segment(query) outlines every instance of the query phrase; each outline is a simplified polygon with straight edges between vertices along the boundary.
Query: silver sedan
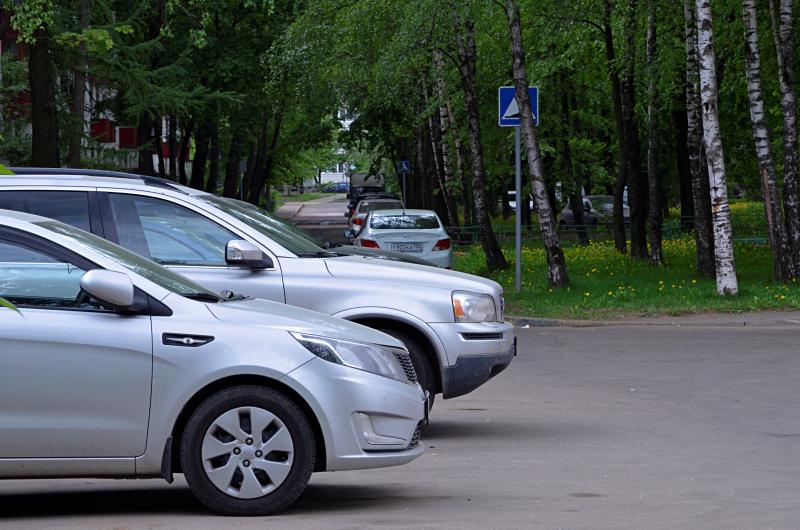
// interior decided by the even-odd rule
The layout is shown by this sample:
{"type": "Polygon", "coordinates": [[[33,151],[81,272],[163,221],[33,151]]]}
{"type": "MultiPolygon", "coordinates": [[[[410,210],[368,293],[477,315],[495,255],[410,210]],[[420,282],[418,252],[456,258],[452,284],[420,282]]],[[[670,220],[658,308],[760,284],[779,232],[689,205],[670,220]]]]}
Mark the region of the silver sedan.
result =
{"type": "Polygon", "coordinates": [[[374,210],[370,212],[354,242],[355,246],[405,253],[427,260],[442,268],[452,268],[453,254],[451,239],[438,216],[435,212],[429,210],[407,209],[395,209],[393,210],[374,210]]]}
{"type": "MultiPolygon", "coordinates": [[[[17,311],[0,307],[0,478],[116,477],[135,478],[162,477],[171,483],[173,472],[182,472],[195,496],[212,510],[231,515],[269,514],[287,507],[304,491],[312,472],[384,467],[406,463],[423,454],[418,435],[426,414],[425,399],[405,347],[393,337],[369,328],[318,313],[268,301],[247,299],[228,293],[222,296],[131,252],[74,227],[37,216],[0,210],[0,296],[16,304],[17,311]]],[[[254,256],[242,242],[231,241],[225,253],[231,267],[251,266],[265,259],[260,251],[254,256]]]]}

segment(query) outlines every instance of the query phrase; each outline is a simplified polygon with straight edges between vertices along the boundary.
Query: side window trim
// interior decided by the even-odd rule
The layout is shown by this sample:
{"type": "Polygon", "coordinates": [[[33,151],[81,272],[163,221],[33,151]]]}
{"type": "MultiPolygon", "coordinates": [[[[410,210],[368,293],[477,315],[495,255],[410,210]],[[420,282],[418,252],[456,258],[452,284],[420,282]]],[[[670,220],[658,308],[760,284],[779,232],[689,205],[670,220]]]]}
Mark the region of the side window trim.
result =
{"type": "Polygon", "coordinates": [[[116,244],[119,244],[119,239],[114,220],[113,213],[110,201],[110,196],[109,192],[97,192],[97,199],[103,230],[103,237],[108,240],[116,244]]]}
{"type": "Polygon", "coordinates": [[[91,233],[101,237],[105,236],[104,224],[102,219],[99,201],[98,193],[96,190],[88,193],[89,205],[89,214],[91,233]]]}

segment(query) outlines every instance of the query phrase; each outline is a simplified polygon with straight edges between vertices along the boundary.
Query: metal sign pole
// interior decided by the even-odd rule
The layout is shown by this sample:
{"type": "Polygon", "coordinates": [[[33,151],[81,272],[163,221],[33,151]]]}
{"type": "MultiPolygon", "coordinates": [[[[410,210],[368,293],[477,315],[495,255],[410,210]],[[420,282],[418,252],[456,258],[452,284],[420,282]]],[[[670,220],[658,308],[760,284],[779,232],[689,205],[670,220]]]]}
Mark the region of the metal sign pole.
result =
{"type": "Polygon", "coordinates": [[[403,177],[403,204],[405,207],[407,203],[406,188],[406,184],[408,172],[404,172],[402,173],[403,177]]]}
{"type": "Polygon", "coordinates": [[[521,169],[521,142],[520,127],[515,127],[515,175],[516,197],[515,220],[515,287],[518,294],[521,290],[521,234],[522,196],[521,169]]]}

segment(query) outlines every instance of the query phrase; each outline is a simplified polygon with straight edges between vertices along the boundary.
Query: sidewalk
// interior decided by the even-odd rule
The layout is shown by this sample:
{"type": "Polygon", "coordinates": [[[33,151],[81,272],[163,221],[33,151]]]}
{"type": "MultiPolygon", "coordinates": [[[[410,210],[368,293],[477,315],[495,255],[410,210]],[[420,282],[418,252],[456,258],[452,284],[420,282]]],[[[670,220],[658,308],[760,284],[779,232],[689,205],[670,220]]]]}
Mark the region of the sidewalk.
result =
{"type": "Polygon", "coordinates": [[[288,221],[294,218],[306,204],[305,202],[286,202],[279,207],[274,213],[274,215],[280,218],[288,221]]]}
{"type": "Polygon", "coordinates": [[[562,326],[567,327],[641,326],[708,327],[741,327],[745,326],[762,327],[800,327],[800,311],[794,311],[778,312],[771,311],[767,312],[729,313],[706,313],[678,316],[639,317],[614,320],[580,320],[521,317],[507,316],[508,320],[514,322],[515,326],[520,328],[562,326]]]}

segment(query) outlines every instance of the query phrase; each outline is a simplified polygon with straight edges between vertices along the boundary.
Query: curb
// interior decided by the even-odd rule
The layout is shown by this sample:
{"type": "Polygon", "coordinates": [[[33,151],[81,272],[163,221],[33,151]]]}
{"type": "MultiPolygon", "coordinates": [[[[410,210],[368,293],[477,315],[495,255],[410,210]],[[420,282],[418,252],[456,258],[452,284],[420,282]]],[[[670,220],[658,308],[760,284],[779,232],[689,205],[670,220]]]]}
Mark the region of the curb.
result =
{"type": "Polygon", "coordinates": [[[595,327],[630,326],[691,327],[726,327],[730,328],[739,327],[795,327],[800,326],[800,317],[795,313],[784,314],[776,313],[766,315],[762,313],[758,313],[745,316],[741,314],[714,314],[710,319],[708,315],[696,315],[696,319],[691,319],[691,316],[682,318],[670,317],[644,317],[633,320],[629,319],[611,320],[577,320],[518,317],[508,316],[507,320],[511,321],[516,328],[523,329],[529,328],[560,327],[588,328],[595,327]]]}

